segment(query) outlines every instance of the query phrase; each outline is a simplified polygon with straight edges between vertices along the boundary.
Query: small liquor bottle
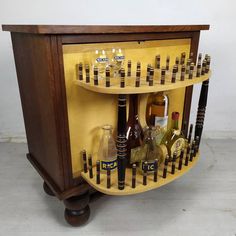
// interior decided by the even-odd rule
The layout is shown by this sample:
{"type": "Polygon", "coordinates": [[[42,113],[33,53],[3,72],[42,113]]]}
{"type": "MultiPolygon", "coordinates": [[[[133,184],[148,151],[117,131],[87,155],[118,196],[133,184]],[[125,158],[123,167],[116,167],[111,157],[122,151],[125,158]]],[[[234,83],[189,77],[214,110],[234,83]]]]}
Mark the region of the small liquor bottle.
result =
{"type": "Polygon", "coordinates": [[[136,77],[135,83],[135,87],[140,87],[140,79],[141,73],[140,69],[140,65],[139,63],[139,67],[137,63],[136,77]]]}
{"type": "Polygon", "coordinates": [[[139,160],[137,161],[141,147],[143,140],[144,137],[143,130],[139,121],[138,110],[138,95],[136,94],[131,94],[129,98],[129,114],[127,124],[126,134],[127,144],[127,166],[130,167],[134,163],[138,162],[139,160]]]}
{"type": "Polygon", "coordinates": [[[125,71],[122,67],[121,69],[120,76],[120,87],[123,88],[125,87],[125,71]]]}
{"type": "Polygon", "coordinates": [[[110,87],[110,69],[108,66],[106,69],[106,87],[110,87]]]}
{"type": "Polygon", "coordinates": [[[172,76],[171,83],[175,83],[176,81],[176,74],[178,70],[178,66],[176,65],[174,65],[172,72],[172,76]]]}
{"type": "Polygon", "coordinates": [[[89,83],[90,81],[90,69],[88,64],[85,65],[86,79],[86,83],[89,83]]]}
{"type": "Polygon", "coordinates": [[[180,80],[183,81],[185,80],[185,65],[182,65],[181,69],[181,73],[180,80]]]}
{"type": "Polygon", "coordinates": [[[179,62],[179,57],[176,57],[175,63],[176,67],[176,74],[178,71],[179,64],[180,60],[179,62]]]}
{"type": "Polygon", "coordinates": [[[117,166],[117,151],[115,142],[112,135],[112,126],[110,125],[105,125],[101,128],[103,129],[103,134],[100,143],[98,151],[98,159],[100,160],[101,166],[101,171],[105,172],[107,169],[114,170],[117,166]]]}
{"type": "Polygon", "coordinates": [[[147,100],[146,115],[146,122],[148,126],[154,126],[160,129],[161,132],[160,133],[157,137],[157,144],[160,144],[160,142],[167,129],[168,115],[168,97],[162,92],[158,93],[154,93],[150,94],[147,100]]]}
{"type": "Polygon", "coordinates": [[[153,83],[154,71],[153,67],[151,67],[149,73],[149,86],[153,86],[153,83]]]}
{"type": "Polygon", "coordinates": [[[178,120],[179,122],[179,113],[177,112],[173,112],[172,115],[172,126],[165,134],[161,142],[161,143],[166,145],[168,152],[169,156],[173,156],[175,150],[177,154],[177,156],[178,158],[182,149],[185,145],[185,140],[184,136],[180,130],[179,129],[178,120]]]}
{"type": "Polygon", "coordinates": [[[189,59],[187,60],[186,69],[186,74],[189,74],[190,69],[191,59],[189,59]]]}
{"type": "Polygon", "coordinates": [[[95,65],[94,67],[94,85],[97,86],[98,84],[98,69],[95,65]]]}
{"type": "Polygon", "coordinates": [[[181,53],[181,55],[180,64],[183,65],[185,64],[186,53],[185,52],[181,53]]]}
{"type": "Polygon", "coordinates": [[[131,75],[131,60],[128,60],[127,71],[127,76],[130,77],[131,75]]]}

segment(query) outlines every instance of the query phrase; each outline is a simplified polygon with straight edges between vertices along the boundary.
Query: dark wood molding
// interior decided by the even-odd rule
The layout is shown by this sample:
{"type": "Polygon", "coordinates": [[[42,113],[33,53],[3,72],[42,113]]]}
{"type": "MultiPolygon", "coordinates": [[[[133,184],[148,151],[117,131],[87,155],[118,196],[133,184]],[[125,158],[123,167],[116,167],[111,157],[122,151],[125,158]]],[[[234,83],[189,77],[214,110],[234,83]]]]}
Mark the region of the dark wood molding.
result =
{"type": "Polygon", "coordinates": [[[165,32],[175,32],[192,31],[209,30],[209,25],[3,25],[2,27],[3,31],[19,32],[23,33],[42,34],[109,34],[138,33],[142,33],[165,32]]]}
{"type": "MultiPolygon", "coordinates": [[[[183,112],[182,127],[183,128],[184,126],[184,122],[186,122],[185,128],[183,130],[182,128],[182,131],[187,138],[188,129],[189,125],[189,121],[191,109],[192,97],[193,90],[193,86],[190,86],[186,88],[185,93],[185,100],[183,112]]],[[[198,51],[199,40],[200,36],[200,32],[193,32],[193,34],[191,40],[190,52],[194,53],[193,54],[193,59],[196,64],[197,55],[198,51]]]]}
{"type": "Polygon", "coordinates": [[[80,184],[79,184],[75,187],[73,187],[67,190],[63,191],[61,191],[59,187],[53,180],[50,176],[50,174],[45,171],[45,170],[37,161],[32,155],[28,153],[26,156],[27,156],[27,158],[43,179],[50,188],[56,197],[61,200],[67,199],[67,198],[75,196],[82,194],[87,191],[91,191],[91,187],[81,178],[80,184]]]}

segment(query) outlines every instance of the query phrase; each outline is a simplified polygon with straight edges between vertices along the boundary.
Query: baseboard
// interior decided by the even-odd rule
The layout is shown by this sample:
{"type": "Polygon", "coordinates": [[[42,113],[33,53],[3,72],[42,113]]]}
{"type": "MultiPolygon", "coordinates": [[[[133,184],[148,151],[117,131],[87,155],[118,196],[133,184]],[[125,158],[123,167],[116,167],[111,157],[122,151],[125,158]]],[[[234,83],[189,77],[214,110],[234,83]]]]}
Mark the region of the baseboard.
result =
{"type": "MultiPolygon", "coordinates": [[[[205,131],[203,134],[203,138],[206,139],[236,139],[236,131],[205,131]]],[[[26,136],[22,135],[23,136],[13,136],[1,135],[0,133],[0,142],[20,143],[27,143],[27,141],[26,136]]]]}

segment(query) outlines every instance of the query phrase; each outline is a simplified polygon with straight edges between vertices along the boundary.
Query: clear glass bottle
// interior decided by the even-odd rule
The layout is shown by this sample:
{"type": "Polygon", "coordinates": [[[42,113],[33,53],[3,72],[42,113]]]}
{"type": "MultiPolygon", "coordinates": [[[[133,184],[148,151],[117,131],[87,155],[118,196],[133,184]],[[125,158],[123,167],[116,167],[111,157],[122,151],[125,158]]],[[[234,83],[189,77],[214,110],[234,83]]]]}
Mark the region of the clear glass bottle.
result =
{"type": "Polygon", "coordinates": [[[158,92],[160,93],[154,93],[150,94],[147,101],[146,114],[146,122],[148,126],[153,126],[157,127],[160,131],[158,135],[156,136],[156,140],[157,144],[160,144],[163,137],[167,130],[168,114],[168,97],[162,92],[158,92]]]}
{"type": "Polygon", "coordinates": [[[124,68],[124,63],[125,59],[124,50],[120,49],[122,48],[117,49],[113,48],[109,54],[109,64],[111,68],[111,76],[114,77],[119,77],[120,71],[123,66],[124,68]]]}
{"type": "Polygon", "coordinates": [[[159,155],[158,148],[156,143],[157,129],[155,126],[148,126],[150,127],[146,127],[144,133],[144,139],[142,147],[140,152],[140,156],[142,156],[142,160],[139,165],[139,169],[142,173],[143,170],[144,164],[144,162],[147,162],[148,166],[148,173],[152,173],[154,170],[154,161],[157,159],[159,163],[159,155]]]}
{"type": "Polygon", "coordinates": [[[181,151],[185,146],[185,138],[182,132],[179,128],[179,112],[173,112],[172,115],[172,125],[170,129],[166,132],[161,142],[162,144],[166,145],[168,152],[168,154],[171,158],[176,150],[177,154],[177,157],[179,157],[181,151]]]}
{"type": "Polygon", "coordinates": [[[105,50],[95,50],[95,52],[93,58],[94,58],[93,61],[93,69],[96,66],[98,69],[98,78],[100,79],[105,78],[105,72],[106,68],[109,64],[109,59],[107,55],[105,50]]]}
{"type": "Polygon", "coordinates": [[[106,171],[107,169],[114,170],[117,166],[117,152],[116,145],[114,139],[112,135],[112,126],[110,125],[105,125],[101,128],[103,129],[103,134],[101,139],[99,148],[98,153],[98,160],[100,160],[101,164],[101,171],[106,171]]]}

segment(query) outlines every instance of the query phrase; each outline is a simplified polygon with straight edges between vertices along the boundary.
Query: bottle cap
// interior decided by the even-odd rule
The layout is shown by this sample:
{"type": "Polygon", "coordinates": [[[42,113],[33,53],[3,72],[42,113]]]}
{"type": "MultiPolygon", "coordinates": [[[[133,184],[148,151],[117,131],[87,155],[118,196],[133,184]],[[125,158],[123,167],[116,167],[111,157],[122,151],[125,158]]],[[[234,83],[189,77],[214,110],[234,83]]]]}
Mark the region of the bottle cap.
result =
{"type": "Polygon", "coordinates": [[[172,112],[172,120],[178,120],[179,118],[179,112],[172,112]]]}

